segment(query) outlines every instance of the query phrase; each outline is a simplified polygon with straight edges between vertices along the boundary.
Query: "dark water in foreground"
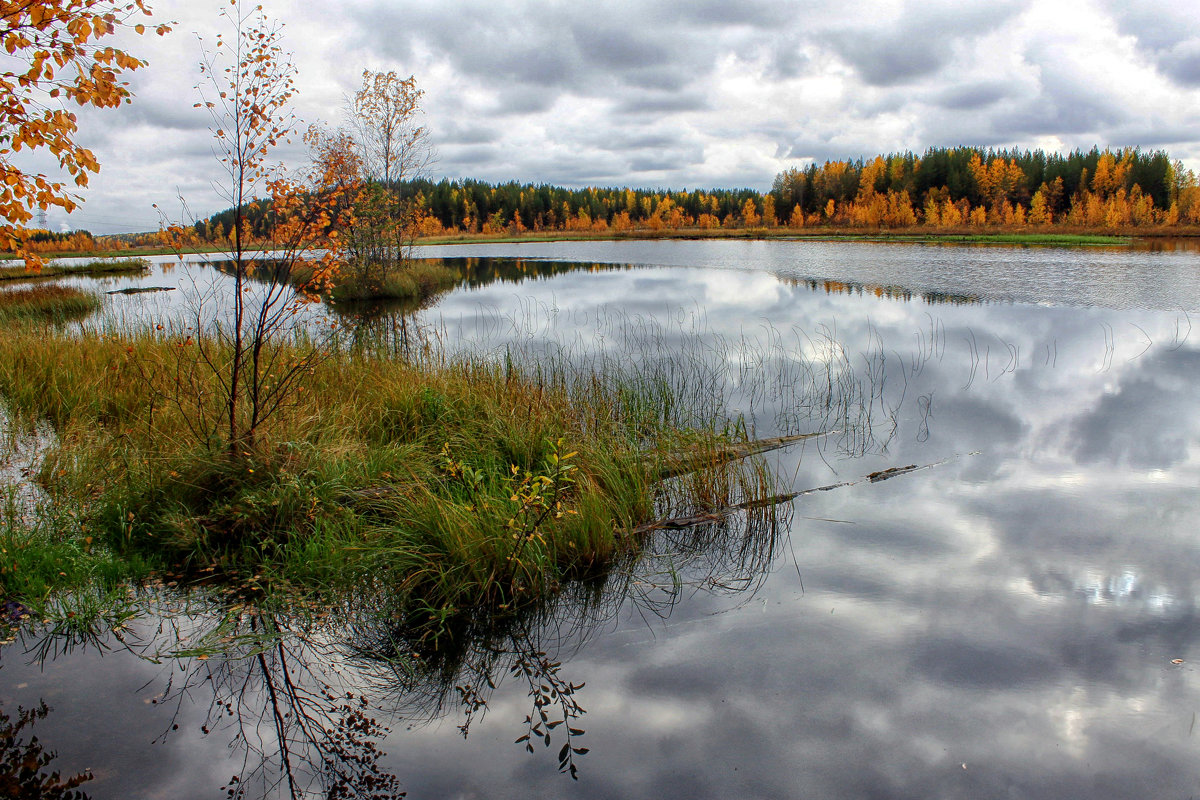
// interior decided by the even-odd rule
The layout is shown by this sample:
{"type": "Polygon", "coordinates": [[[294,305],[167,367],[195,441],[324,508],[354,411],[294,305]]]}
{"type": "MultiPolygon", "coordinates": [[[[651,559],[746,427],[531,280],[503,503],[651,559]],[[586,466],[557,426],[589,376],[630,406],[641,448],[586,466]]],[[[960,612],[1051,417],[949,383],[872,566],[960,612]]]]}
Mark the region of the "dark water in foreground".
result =
{"type": "Polygon", "coordinates": [[[661,537],[644,559],[600,588],[572,590],[543,614],[464,641],[463,651],[447,661],[384,659],[406,649],[384,622],[352,601],[311,630],[248,613],[218,629],[218,604],[184,615],[163,607],[122,634],[73,648],[62,639],[32,636],[0,649],[0,707],[9,715],[44,700],[52,710],[32,728],[66,775],[90,767],[96,778],[81,787],[92,797],[217,797],[242,784],[248,796],[357,795],[331,775],[414,797],[641,797],[1186,798],[1200,793],[1200,607],[1200,449],[1200,255],[1189,253],[811,243],[653,242],[445,248],[429,255],[524,257],[590,263],[583,269],[481,262],[469,266],[478,279],[418,313],[448,343],[498,353],[526,349],[584,363],[638,363],[669,382],[688,370],[705,378],[701,398],[743,413],[760,436],[809,430],[835,430],[821,441],[778,454],[774,465],[792,489],[852,483],[794,500],[787,529],[774,540],[737,527],[661,537]],[[519,742],[540,708],[560,724],[529,754],[519,742]],[[576,748],[577,783],[560,772],[557,757],[570,729],[576,748]],[[885,481],[860,480],[879,469],[930,465],[885,481]],[[237,638],[282,625],[278,639],[237,638]],[[201,645],[208,658],[168,656],[201,645]]]}

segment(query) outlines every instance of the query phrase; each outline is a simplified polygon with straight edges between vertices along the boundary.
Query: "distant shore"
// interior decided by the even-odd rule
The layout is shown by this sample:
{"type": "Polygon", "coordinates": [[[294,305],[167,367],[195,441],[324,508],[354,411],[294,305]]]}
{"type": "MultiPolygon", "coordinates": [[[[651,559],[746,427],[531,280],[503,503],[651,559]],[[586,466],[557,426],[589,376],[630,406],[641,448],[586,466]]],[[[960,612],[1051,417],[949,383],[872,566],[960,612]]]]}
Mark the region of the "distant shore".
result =
{"type": "MultiPolygon", "coordinates": [[[[1200,239],[1200,230],[1191,225],[1140,229],[1136,235],[1079,231],[981,231],[970,228],[935,230],[919,227],[899,229],[870,229],[835,227],[789,228],[785,227],[718,229],[691,228],[663,230],[641,229],[618,232],[540,231],[514,235],[506,232],[497,234],[465,233],[418,238],[414,244],[423,246],[486,243],[533,243],[567,241],[680,240],[722,239],[737,240],[877,241],[923,243],[1067,246],[1124,246],[1140,239],[1200,239]]],[[[89,258],[170,255],[178,251],[168,247],[141,247],[114,251],[55,252],[39,254],[45,259],[66,258],[89,258]]],[[[227,245],[203,244],[187,248],[188,253],[218,253],[227,251],[227,245]]],[[[0,261],[15,260],[14,254],[0,254],[0,261]]]]}

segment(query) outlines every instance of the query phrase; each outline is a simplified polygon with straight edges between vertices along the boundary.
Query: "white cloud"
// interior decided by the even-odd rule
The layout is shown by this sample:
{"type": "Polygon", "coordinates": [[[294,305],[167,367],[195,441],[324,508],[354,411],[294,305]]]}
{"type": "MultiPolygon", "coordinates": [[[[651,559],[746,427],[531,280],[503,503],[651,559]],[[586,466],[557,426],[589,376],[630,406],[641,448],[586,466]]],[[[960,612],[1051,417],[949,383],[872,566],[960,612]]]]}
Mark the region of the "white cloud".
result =
{"type": "MultiPolygon", "coordinates": [[[[1072,147],[1139,145],[1162,148],[1200,167],[1200,145],[1193,133],[1200,118],[1200,22],[1180,3],[1120,4],[1097,0],[960,3],[906,0],[878,3],[621,3],[599,16],[591,6],[540,0],[435,4],[406,0],[268,0],[267,12],[282,22],[298,71],[297,114],[305,121],[338,122],[343,96],[357,88],[364,67],[415,74],[425,93],[426,122],[441,153],[434,176],[579,184],[769,187],[775,173],[806,158],[856,158],[882,152],[954,144],[1072,147]]],[[[153,203],[174,208],[181,192],[201,217],[224,206],[211,184],[221,176],[209,144],[209,119],[192,108],[200,49],[195,32],[214,40],[220,3],[157,0],[156,18],[176,20],[176,31],[166,38],[123,36],[125,46],[151,63],[131,80],[138,98],[123,110],[80,113],[81,140],[95,150],[104,168],[86,192],[87,203],[70,223],[100,232],[153,227],[153,203]]],[[[295,143],[278,154],[296,166],[303,160],[303,149],[295,143]]]]}

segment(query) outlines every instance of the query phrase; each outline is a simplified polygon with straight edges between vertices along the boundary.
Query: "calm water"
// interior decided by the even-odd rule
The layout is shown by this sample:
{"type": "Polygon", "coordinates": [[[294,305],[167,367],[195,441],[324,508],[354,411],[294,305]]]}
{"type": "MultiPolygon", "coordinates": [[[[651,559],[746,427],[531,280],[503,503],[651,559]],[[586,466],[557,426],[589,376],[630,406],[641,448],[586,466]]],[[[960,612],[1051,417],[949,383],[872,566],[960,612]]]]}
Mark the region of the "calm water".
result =
{"type": "MultiPolygon", "coordinates": [[[[65,775],[90,767],[96,778],[82,787],[91,797],[216,797],[243,785],[247,796],[288,796],[277,732],[283,731],[296,792],[339,783],[311,779],[311,766],[386,788],[389,774],[410,797],[577,797],[1186,798],[1200,793],[1200,623],[1197,600],[1200,553],[1200,330],[1200,254],[1183,252],[955,247],[851,243],[631,242],[429,248],[423,256],[495,259],[459,263],[474,279],[417,314],[448,348],[549,353],[584,366],[636,364],[670,382],[700,364],[704,399],[743,415],[758,435],[827,430],[823,440],[776,454],[774,466],[791,489],[847,484],[795,499],[780,537],[760,536],[743,524],[658,538],[643,559],[603,586],[574,589],[541,614],[485,636],[463,637],[463,653],[405,674],[390,670],[378,655],[406,647],[387,626],[349,600],[323,627],[297,632],[285,621],[243,617],[240,630],[280,624],[282,637],[254,656],[169,657],[213,635],[217,611],[193,607],[190,617],[160,607],[121,636],[81,644],[37,633],[0,649],[0,707],[9,715],[44,700],[52,710],[33,729],[65,775]],[[518,740],[551,688],[569,693],[544,705],[550,719],[569,718],[529,755],[518,740]],[[578,782],[559,772],[558,754],[570,727],[577,747],[578,782]],[[928,467],[883,481],[863,480],[880,469],[928,467]]],[[[176,313],[194,276],[220,280],[213,270],[177,267],[167,274],[108,283],[182,286],[165,295],[113,296],[107,313],[132,318],[176,313]]]]}

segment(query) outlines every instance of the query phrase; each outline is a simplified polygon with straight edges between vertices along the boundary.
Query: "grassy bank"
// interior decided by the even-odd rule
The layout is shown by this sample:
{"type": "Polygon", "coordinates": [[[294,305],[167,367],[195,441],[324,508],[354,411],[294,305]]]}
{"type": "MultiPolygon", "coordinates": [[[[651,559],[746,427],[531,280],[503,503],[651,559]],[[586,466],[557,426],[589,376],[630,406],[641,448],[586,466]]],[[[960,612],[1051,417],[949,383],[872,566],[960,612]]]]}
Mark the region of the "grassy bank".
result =
{"type": "Polygon", "coordinates": [[[436,261],[416,260],[392,270],[383,278],[349,269],[339,276],[330,293],[331,299],[337,302],[351,302],[401,300],[421,302],[440,292],[453,287],[463,279],[461,274],[436,261]]]}
{"type": "Polygon", "coordinates": [[[16,290],[0,291],[0,322],[11,322],[17,320],[35,320],[47,322],[59,322],[82,318],[102,307],[102,300],[97,294],[73,288],[53,285],[43,285],[33,288],[16,290]]]}
{"type": "MultiPolygon", "coordinates": [[[[102,260],[136,260],[149,256],[177,255],[180,251],[172,246],[145,246],[147,247],[110,248],[73,251],[69,250],[41,252],[36,255],[44,259],[65,259],[94,258],[102,260]]],[[[188,246],[187,251],[195,253],[220,253],[229,251],[228,243],[206,244],[188,246]]],[[[0,253],[0,262],[19,260],[14,253],[0,253]]]]}
{"type": "MultiPolygon", "coordinates": [[[[380,276],[377,270],[358,270],[350,265],[339,271],[326,293],[334,303],[357,304],[368,302],[404,301],[417,306],[439,293],[455,286],[463,280],[462,274],[435,260],[416,259],[392,269],[384,276],[380,276]]],[[[295,287],[304,287],[312,281],[313,271],[302,261],[291,268],[289,282],[295,287]]]]}
{"type": "Polygon", "coordinates": [[[85,264],[68,265],[51,263],[45,265],[38,271],[32,272],[22,266],[0,266],[0,281],[13,280],[27,280],[41,278],[50,278],[66,276],[99,277],[122,274],[146,274],[151,266],[148,261],[142,258],[121,258],[119,259],[98,259],[85,264]]]}
{"type": "MultiPolygon", "coordinates": [[[[648,398],[618,378],[575,386],[546,368],[527,372],[475,358],[417,365],[335,346],[316,362],[293,401],[262,430],[255,446],[232,456],[219,436],[196,436],[221,418],[218,378],[204,368],[192,345],[150,331],[114,336],[62,335],[28,324],[16,327],[0,341],[0,393],[18,421],[48,420],[59,439],[44,460],[38,479],[59,512],[60,527],[24,539],[40,543],[0,578],[5,595],[27,600],[29,592],[55,590],[96,574],[180,573],[196,580],[223,576],[244,585],[298,587],[306,591],[349,586],[364,580],[387,580],[403,605],[439,615],[477,603],[506,607],[601,567],[637,545],[633,529],[668,509],[682,514],[712,508],[754,491],[765,477],[761,470],[712,466],[663,484],[648,441],[664,453],[716,441],[709,432],[681,433],[664,424],[666,398],[648,398]]],[[[303,357],[303,343],[294,343],[275,354],[284,360],[303,357]]],[[[208,357],[219,364],[229,355],[217,348],[208,357]]],[[[10,525],[8,544],[24,535],[10,525]]]]}
{"type": "MultiPolygon", "coordinates": [[[[671,240],[723,239],[740,240],[854,240],[936,242],[1011,245],[1073,246],[1124,246],[1138,240],[1171,238],[1194,241],[1200,237],[1200,231],[1194,226],[1140,228],[1135,232],[1112,230],[1092,231],[1084,229],[1005,231],[973,228],[933,229],[922,227],[874,230],[832,226],[817,226],[806,228],[768,227],[699,229],[637,229],[621,231],[539,231],[514,235],[507,233],[486,234],[461,232],[419,238],[417,245],[435,245],[483,243],[531,243],[568,241],[671,240]]],[[[178,254],[172,247],[136,248],[127,251],[136,261],[139,256],[178,254]]],[[[190,253],[226,253],[228,244],[188,247],[190,253]]],[[[91,253],[57,253],[46,256],[58,258],[102,257],[107,251],[98,251],[91,253]]],[[[22,267],[0,267],[0,280],[7,273],[24,271],[22,267]]],[[[0,253],[0,261],[15,257],[0,253]]]]}

